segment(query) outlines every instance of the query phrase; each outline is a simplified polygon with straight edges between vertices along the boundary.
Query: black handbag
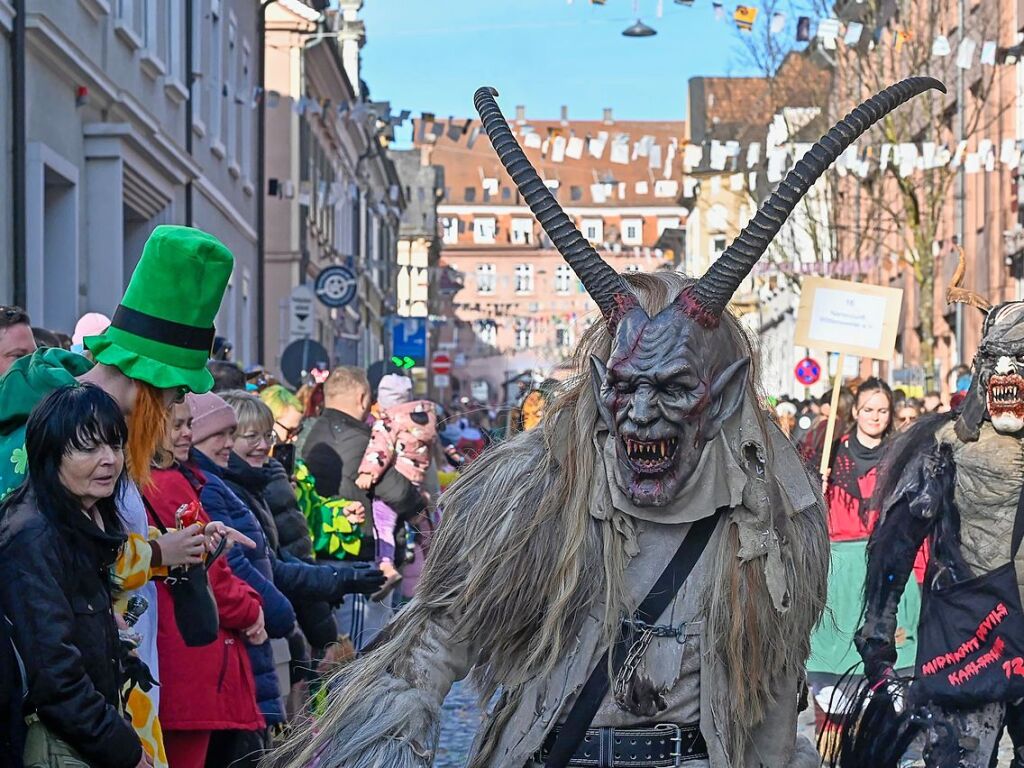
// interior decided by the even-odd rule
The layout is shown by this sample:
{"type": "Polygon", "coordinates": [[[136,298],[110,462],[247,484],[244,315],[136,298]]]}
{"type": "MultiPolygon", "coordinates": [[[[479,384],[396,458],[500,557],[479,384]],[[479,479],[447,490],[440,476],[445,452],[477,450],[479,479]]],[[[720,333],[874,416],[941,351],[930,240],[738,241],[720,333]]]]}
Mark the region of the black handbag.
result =
{"type": "Polygon", "coordinates": [[[953,708],[968,708],[989,703],[1014,701],[1024,697],[1024,621],[1014,560],[1024,537],[1024,489],[1022,489],[1013,526],[1010,562],[985,574],[947,586],[934,585],[924,591],[918,634],[919,639],[914,680],[910,688],[910,695],[915,703],[931,702],[953,708]]]}
{"type": "MultiPolygon", "coordinates": [[[[176,623],[187,647],[205,646],[216,641],[219,630],[219,616],[216,601],[208,581],[207,570],[213,562],[223,551],[228,542],[223,538],[216,551],[211,553],[203,565],[170,568],[164,581],[172,597],[176,623]]],[[[154,525],[164,534],[168,533],[166,528],[145,497],[145,505],[154,525]]]]}

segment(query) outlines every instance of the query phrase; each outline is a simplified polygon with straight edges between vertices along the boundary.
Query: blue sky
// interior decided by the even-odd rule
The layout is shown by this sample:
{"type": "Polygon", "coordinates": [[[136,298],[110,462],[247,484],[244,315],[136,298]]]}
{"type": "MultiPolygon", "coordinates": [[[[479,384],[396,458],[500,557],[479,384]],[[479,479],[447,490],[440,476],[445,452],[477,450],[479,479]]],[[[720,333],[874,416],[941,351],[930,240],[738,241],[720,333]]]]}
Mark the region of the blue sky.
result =
{"type": "MultiPolygon", "coordinates": [[[[696,75],[748,75],[732,19],[716,21],[710,0],[697,0],[691,8],[663,0],[663,17],[656,18],[657,0],[639,0],[640,16],[659,33],[651,38],[625,38],[620,32],[634,21],[633,0],[608,0],[604,7],[585,0],[457,0],[366,0],[361,15],[366,24],[367,42],[363,50],[363,75],[375,100],[390,100],[395,110],[432,111],[440,117],[472,115],[472,94],[480,84],[496,86],[503,108],[509,115],[517,104],[526,104],[528,117],[557,118],[561,104],[568,105],[571,119],[600,119],[602,107],[611,107],[621,119],[684,119],[688,78],[696,75]]],[[[407,139],[407,130],[399,130],[399,140],[407,139]]],[[[735,3],[725,5],[730,16],[735,3]]]]}

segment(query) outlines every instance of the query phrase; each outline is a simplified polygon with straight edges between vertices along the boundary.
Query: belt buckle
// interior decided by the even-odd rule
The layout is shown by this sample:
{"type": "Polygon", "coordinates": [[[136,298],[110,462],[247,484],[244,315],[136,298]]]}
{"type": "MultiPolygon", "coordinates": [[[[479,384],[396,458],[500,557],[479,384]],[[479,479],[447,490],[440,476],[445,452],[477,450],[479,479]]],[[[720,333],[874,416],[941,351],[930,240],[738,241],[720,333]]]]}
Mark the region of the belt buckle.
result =
{"type": "Polygon", "coordinates": [[[674,767],[679,768],[683,764],[682,741],[682,728],[677,724],[670,724],[674,732],[671,740],[675,748],[670,757],[674,758],[674,767]]]}

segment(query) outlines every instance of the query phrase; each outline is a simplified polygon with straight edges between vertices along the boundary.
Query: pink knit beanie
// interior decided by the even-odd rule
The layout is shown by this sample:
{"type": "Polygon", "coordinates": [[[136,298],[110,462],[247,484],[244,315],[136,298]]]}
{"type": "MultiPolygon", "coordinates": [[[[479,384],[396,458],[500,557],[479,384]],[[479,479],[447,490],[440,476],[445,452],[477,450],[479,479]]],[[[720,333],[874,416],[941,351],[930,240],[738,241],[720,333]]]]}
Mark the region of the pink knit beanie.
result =
{"type": "Polygon", "coordinates": [[[100,313],[94,312],[90,312],[82,316],[77,323],[72,336],[72,340],[73,344],[82,344],[85,337],[100,335],[110,326],[111,322],[109,318],[100,313]]]}
{"type": "Polygon", "coordinates": [[[187,394],[186,401],[190,408],[193,419],[193,442],[198,443],[223,430],[237,425],[237,418],[233,409],[218,395],[211,392],[204,394],[187,394]]]}

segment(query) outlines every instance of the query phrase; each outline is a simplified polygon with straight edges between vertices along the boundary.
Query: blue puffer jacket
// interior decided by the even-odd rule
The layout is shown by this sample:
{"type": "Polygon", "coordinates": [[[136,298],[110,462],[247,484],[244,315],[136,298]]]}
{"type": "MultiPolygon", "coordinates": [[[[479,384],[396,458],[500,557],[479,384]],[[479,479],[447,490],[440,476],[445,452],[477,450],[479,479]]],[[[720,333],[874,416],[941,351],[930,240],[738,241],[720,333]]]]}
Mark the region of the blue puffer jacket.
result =
{"type": "MultiPolygon", "coordinates": [[[[262,598],[266,630],[270,638],[285,638],[294,630],[296,617],[292,605],[274,584],[272,556],[259,522],[248,508],[225,484],[221,475],[221,469],[200,452],[193,450],[191,458],[208,479],[199,497],[210,519],[220,521],[252,539],[258,545],[253,549],[235,545],[227,553],[228,562],[234,574],[255,588],[262,598]]],[[[269,642],[258,646],[247,645],[256,684],[257,704],[268,725],[283,723],[285,719],[271,645],[269,642]]]]}

